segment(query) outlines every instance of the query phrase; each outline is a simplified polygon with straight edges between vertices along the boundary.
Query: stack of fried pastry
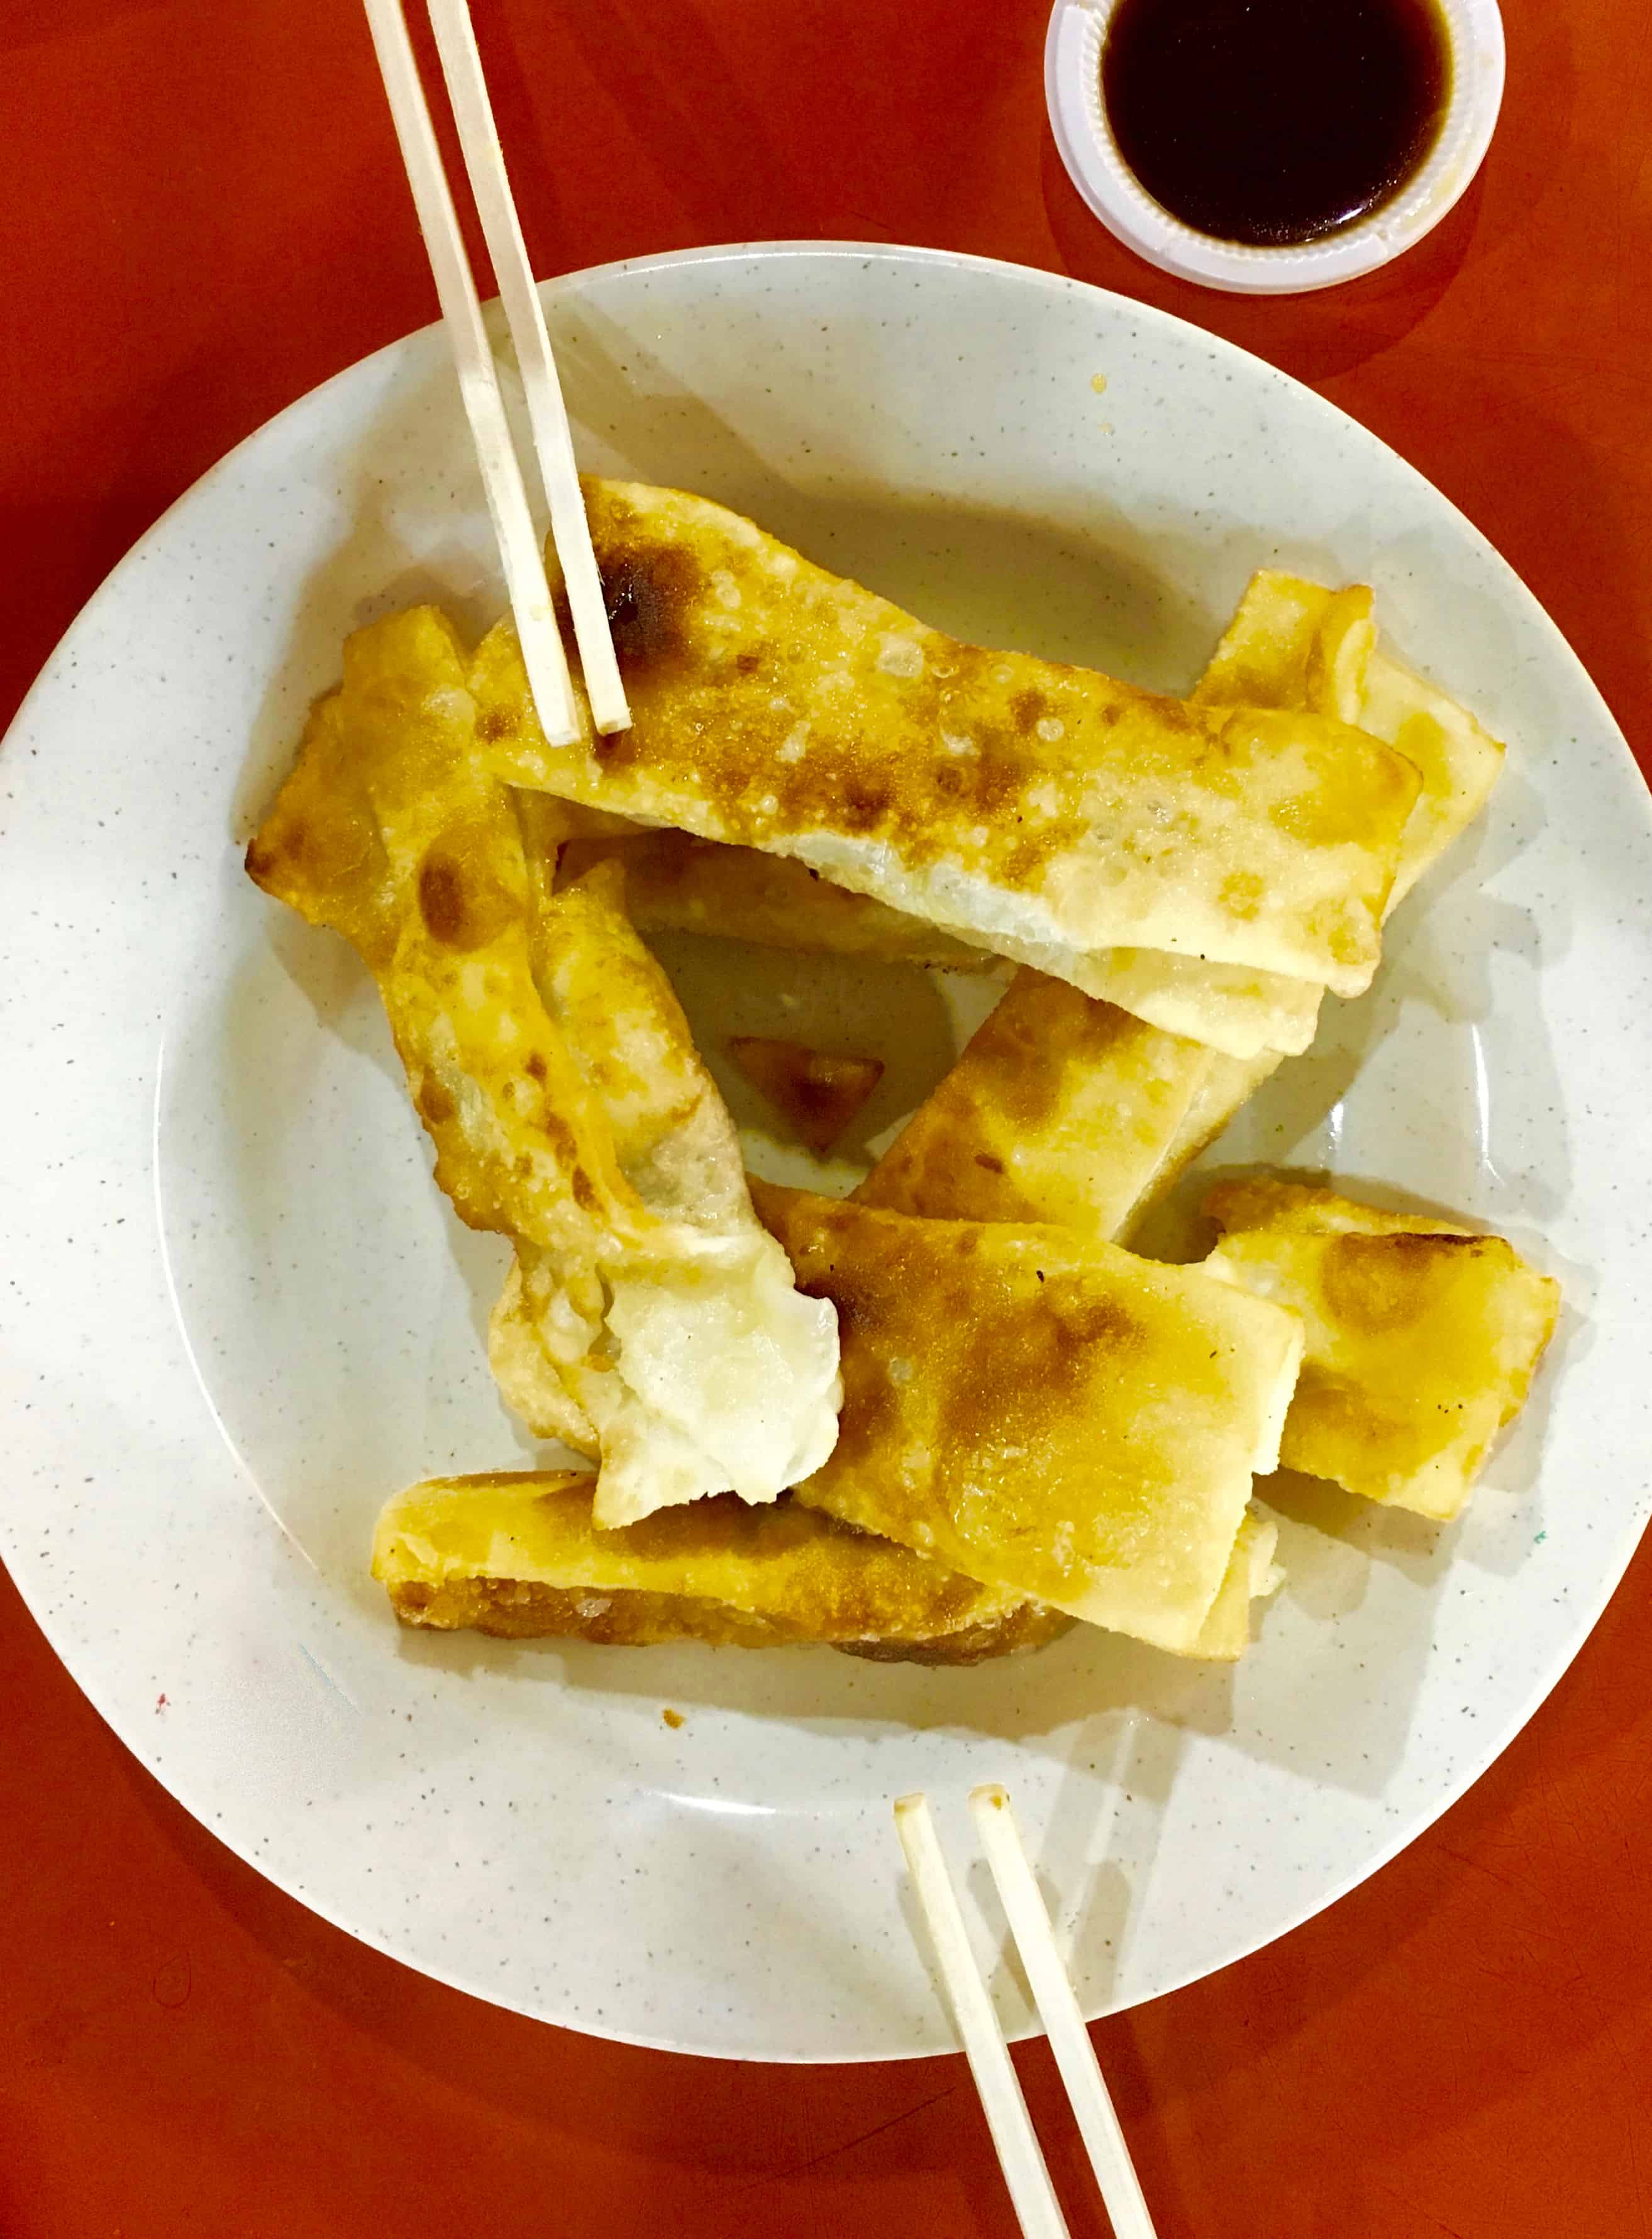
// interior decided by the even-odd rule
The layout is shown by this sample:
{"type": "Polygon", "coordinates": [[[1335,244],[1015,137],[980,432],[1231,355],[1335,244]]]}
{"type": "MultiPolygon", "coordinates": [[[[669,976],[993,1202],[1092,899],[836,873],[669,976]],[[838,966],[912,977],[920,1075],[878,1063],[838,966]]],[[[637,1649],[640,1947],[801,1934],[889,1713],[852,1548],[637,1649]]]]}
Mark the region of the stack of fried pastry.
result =
{"type": "MultiPolygon", "coordinates": [[[[508,624],[468,654],[441,615],[421,608],[358,633],[247,859],[260,886],[351,940],[378,981],[441,1185],[465,1221],[508,1236],[515,1254],[488,1346],[500,1390],[527,1429],[587,1458],[588,1467],[431,1480],[392,1500],[380,1517],[373,1565],[406,1623],[612,1642],[826,1643],[857,1654],[961,1664],[1040,1644],[1077,1620],[1191,1657],[1236,1658],[1250,1640],[1252,1599],[1277,1585],[1274,1528],[1251,1505],[1255,1481],[1284,1463],[1437,1518],[1457,1512],[1496,1432],[1521,1405],[1556,1316],[1556,1291],[1499,1239],[1262,1178],[1212,1194],[1224,1239],[1202,1266],[1156,1264],[1126,1248],[1134,1224],[1273,1069],[1310,1041],[1322,999],[1370,985],[1385,914],[1483,805],[1502,754],[1476,722],[1377,644],[1368,591],[1257,575],[1189,701],[1151,696],[1093,673],[956,642],[700,497],[594,482],[586,496],[633,727],[556,749],[542,735],[508,624]],[[750,1183],[732,1123],[644,933],[669,928],[945,970],[1019,966],[998,1007],[849,1201],[750,1183]]],[[[770,1042],[735,1055],[818,1150],[870,1091],[879,1068],[770,1042]]]]}

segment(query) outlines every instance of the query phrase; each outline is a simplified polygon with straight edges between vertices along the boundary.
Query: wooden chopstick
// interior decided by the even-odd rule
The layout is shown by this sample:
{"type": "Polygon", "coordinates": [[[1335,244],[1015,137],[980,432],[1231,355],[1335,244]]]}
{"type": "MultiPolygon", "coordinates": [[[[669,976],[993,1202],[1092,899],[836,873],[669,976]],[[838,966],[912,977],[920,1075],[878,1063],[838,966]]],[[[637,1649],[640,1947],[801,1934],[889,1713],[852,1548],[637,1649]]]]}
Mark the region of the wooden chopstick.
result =
{"type": "Polygon", "coordinates": [[[474,445],[530,687],[541,728],[552,745],[574,745],[582,734],[579,713],[520,467],[516,458],[477,295],[399,0],[363,0],[373,43],[457,366],[461,396],[474,445]]]}
{"type": "Polygon", "coordinates": [[[1056,1945],[1046,1910],[1004,1787],[988,1783],[970,1792],[970,1809],[1117,2239],[1156,2239],[1151,2219],[1075,1994],[1056,1945]]]}
{"type": "Polygon", "coordinates": [[[1069,2235],[996,2014],[972,1951],[926,1796],[919,1793],[900,1797],[893,1806],[898,1832],[1018,2218],[1025,2239],[1069,2239],[1069,2235]]]}
{"type": "Polygon", "coordinates": [[[597,731],[607,734],[627,728],[631,720],[613,644],[580,484],[567,417],[541,302],[512,195],[467,0],[428,0],[428,10],[464,161],[521,369],[535,453],[550,517],[552,539],[563,571],[588,702],[597,731]]]}
{"type": "MultiPolygon", "coordinates": [[[[1017,1827],[1005,1790],[992,1783],[971,1792],[971,1810],[1117,2239],[1155,2239],[1152,2223],[1017,1827]]],[[[1026,2239],[1065,2239],[1066,2229],[992,2004],[979,1970],[925,1796],[904,1796],[893,1805],[898,1831],[1018,2219],[1026,2239]]]]}

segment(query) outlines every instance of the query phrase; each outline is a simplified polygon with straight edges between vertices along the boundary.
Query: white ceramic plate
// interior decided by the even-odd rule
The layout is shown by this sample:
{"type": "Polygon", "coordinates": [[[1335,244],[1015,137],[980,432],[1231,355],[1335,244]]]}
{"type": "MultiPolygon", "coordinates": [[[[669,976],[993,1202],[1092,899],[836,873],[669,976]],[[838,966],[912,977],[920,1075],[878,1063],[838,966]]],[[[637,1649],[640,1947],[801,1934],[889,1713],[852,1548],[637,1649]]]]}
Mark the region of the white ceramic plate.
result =
{"type": "MultiPolygon", "coordinates": [[[[415,335],[301,401],[208,475],[122,563],[55,655],[7,743],[0,923],[7,1008],[3,1528],[7,1560],[66,1665],[136,1755],[222,1839],[321,1913],[420,1969],[547,2020],[688,2050],[794,2060],[906,2055],[952,2041],[909,1931],[888,1799],[921,1784],[960,1838],[965,1786],[1001,1777],[1018,1802],[1090,2013],[1148,1997],[1233,1960],[1324,1906],[1418,1832],[1494,1758],[1578,1651],[1649,1512],[1646,1336],[1652,1317],[1646,1193],[1624,1148],[1652,1090],[1645,1035],[1652,855],[1643,788],[1597,694],[1527,591],[1442,497],[1357,426],[1273,370],[1165,316],[1062,279],[941,255],[809,246],[713,251],[593,272],[546,291],[585,462],[708,491],[944,625],[1175,688],[1190,683],[1253,566],[1272,561],[1371,583],[1397,641],[1510,741],[1509,768],[1484,827],[1396,919],[1380,985],[1280,1077],[1218,1154],[1321,1165],[1494,1225],[1565,1280],[1568,1315],[1532,1406],[1463,1525],[1441,1533],[1326,1493],[1290,1495],[1282,1538],[1290,1579],[1237,1672],[1205,1671],[1082,1631],[1032,1658],[955,1673],[872,1666],[823,1651],[600,1651],[399,1636],[364,1568],[371,1518],[386,1493],[424,1472],[512,1463],[525,1449],[494,1396],[477,1338],[503,1247],[460,1231],[435,1193],[370,987],[342,944],[303,928],[250,889],[238,853],[354,623],[432,595],[478,628],[498,607],[494,567],[442,335],[415,335]]],[[[672,960],[705,1035],[820,1012],[899,1058],[868,1126],[883,1128],[945,1063],[956,1025],[929,981],[769,967],[680,942],[672,960]]],[[[998,1970],[1005,2018],[1025,2023],[1015,1981],[998,1970]]]]}

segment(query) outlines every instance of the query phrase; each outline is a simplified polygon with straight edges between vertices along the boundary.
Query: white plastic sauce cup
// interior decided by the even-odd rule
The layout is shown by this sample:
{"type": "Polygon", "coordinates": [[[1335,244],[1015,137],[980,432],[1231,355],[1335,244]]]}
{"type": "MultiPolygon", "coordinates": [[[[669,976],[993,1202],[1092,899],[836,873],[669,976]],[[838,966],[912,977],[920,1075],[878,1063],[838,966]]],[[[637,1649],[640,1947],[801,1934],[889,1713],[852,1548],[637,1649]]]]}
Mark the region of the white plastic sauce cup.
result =
{"type": "Polygon", "coordinates": [[[1219,290],[1258,294],[1304,292],[1348,281],[1384,265],[1424,237],[1456,204],[1478,170],[1495,130],[1506,73],[1503,29],[1497,0],[1436,0],[1450,46],[1452,86],[1435,146],[1418,171],[1396,196],[1352,223],[1308,244],[1286,247],[1252,246],[1215,239],[1176,219],[1146,192],[1119,154],[1101,93],[1101,56],[1115,0],[1055,0],[1045,46],[1045,95],[1054,136],[1067,171],[1092,212],[1132,251],[1162,270],[1219,290]]]}

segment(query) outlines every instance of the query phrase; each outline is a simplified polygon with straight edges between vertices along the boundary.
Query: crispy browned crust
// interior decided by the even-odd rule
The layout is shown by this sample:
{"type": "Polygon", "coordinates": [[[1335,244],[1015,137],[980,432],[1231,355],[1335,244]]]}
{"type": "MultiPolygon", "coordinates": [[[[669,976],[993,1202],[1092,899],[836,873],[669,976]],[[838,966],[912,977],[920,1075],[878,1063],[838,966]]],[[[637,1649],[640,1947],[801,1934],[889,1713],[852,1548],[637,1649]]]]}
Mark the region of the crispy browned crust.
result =
{"type": "Polygon", "coordinates": [[[834,1454],[793,1497],[959,1570],[1178,1652],[1192,1651],[1231,1558],[1255,1471],[1271,1469],[1302,1345],[1294,1318],[1277,1309],[1234,1319],[1218,1285],[1196,1271],[1151,1264],[1071,1228],[919,1219],[753,1183],[758,1213],[786,1246],[805,1293],[831,1299],[839,1317],[845,1399],[834,1454]]]}
{"type": "Polygon", "coordinates": [[[601,481],[587,483],[587,515],[634,721],[628,731],[553,750],[534,720],[514,637],[497,630],[482,644],[472,672],[481,739],[498,775],[624,815],[799,858],[841,884],[991,946],[1004,933],[1084,952],[1119,945],[1160,948],[1362,991],[1378,958],[1377,923],[1419,778],[1403,758],[1350,726],[1295,712],[1192,708],[1083,670],[961,644],[795,555],[726,509],[682,493],[601,481]]]}
{"type": "MultiPolygon", "coordinates": [[[[639,830],[630,836],[594,838],[576,834],[562,849],[562,875],[577,878],[598,860],[618,859],[626,869],[627,907],[634,923],[643,931],[687,931],[789,950],[837,953],[879,961],[941,965],[977,973],[994,968],[994,956],[868,897],[834,885],[793,859],[694,837],[677,829],[639,830]]],[[[553,808],[574,818],[594,814],[555,801],[553,808]]]]}
{"type": "Polygon", "coordinates": [[[563,1588],[507,1578],[450,1578],[437,1584],[402,1580],[389,1585],[388,1596],[399,1618],[408,1624],[447,1631],[472,1630],[505,1638],[580,1638],[607,1645],[649,1646],[688,1638],[715,1644],[760,1647],[797,1644],[809,1638],[800,1628],[693,1598],[637,1591],[563,1588]]]}
{"type": "Polygon", "coordinates": [[[746,1035],[730,1037],[728,1046],[740,1069],[808,1147],[823,1155],[848,1129],[874,1092],[885,1069],[881,1060],[819,1051],[790,1039],[746,1035]]]}
{"type": "Polygon", "coordinates": [[[1226,1232],[1208,1263],[1212,1271],[1292,1308],[1307,1332],[1304,1366],[1285,1422],[1280,1457],[1285,1466],[1337,1482],[1351,1492],[1443,1521],[1461,1510],[1497,1435],[1522,1408],[1559,1313],[1560,1286],[1526,1264],[1506,1240],[1427,1215],[1390,1213],[1317,1186],[1256,1175],[1217,1185],[1204,1206],[1226,1232]]]}
{"type": "Polygon", "coordinates": [[[907,1662],[932,1666],[965,1666],[1039,1649],[1071,1629],[1075,1620],[1043,1605],[1030,1601],[999,1618],[929,1640],[871,1640],[835,1644],[841,1652],[874,1662],[907,1662]]]}
{"type": "Polygon", "coordinates": [[[1058,980],[1024,968],[959,1059],[855,1193],[856,1201],[926,1218],[1061,1225],[1111,1236],[1152,1183],[1217,1056],[1199,1043],[1164,1033],[1058,980]]]}
{"type": "MultiPolygon", "coordinates": [[[[707,1644],[756,1648],[824,1644],[806,1628],[691,1598],[632,1591],[600,1591],[497,1578],[471,1578],[441,1583],[397,1582],[388,1591],[397,1617],[408,1625],[447,1631],[471,1630],[502,1638],[579,1638],[606,1645],[650,1646],[690,1638],[707,1644]]],[[[967,1665],[1041,1647],[1071,1627],[1071,1618],[1030,1602],[1008,1611],[1003,1617],[926,1638],[894,1636],[826,1643],[850,1654],[878,1662],[912,1662],[932,1666],[967,1665]]]]}
{"type": "Polygon", "coordinates": [[[1019,1595],[959,1574],[908,1548],[843,1524],[791,1500],[751,1506],[727,1494],[666,1510],[616,1530],[595,1526],[590,1476],[579,1472],[506,1472],[435,1480],[408,1488],[385,1505],[375,1534],[374,1569],[403,1623],[441,1630],[474,1629],[506,1638],[578,1637],[609,1644],[648,1645],[679,1639],[746,1647],[813,1644],[869,1649],[892,1659],[971,1662],[1052,1638],[1064,1621],[1019,1595]]]}

